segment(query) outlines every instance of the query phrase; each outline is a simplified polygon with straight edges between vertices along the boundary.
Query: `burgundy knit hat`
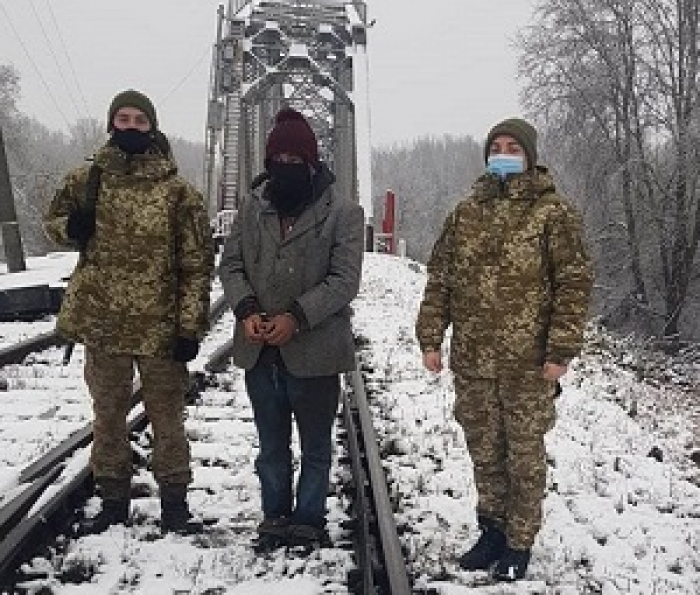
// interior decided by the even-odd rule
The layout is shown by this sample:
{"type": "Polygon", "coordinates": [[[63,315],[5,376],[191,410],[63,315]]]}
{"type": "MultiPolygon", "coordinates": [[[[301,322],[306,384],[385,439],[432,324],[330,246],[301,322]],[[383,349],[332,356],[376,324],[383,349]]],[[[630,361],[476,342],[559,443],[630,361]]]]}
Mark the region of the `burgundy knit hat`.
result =
{"type": "Polygon", "coordinates": [[[273,156],[283,153],[288,153],[299,156],[309,165],[316,167],[319,161],[317,138],[307,121],[301,113],[289,107],[285,107],[278,112],[275,118],[275,125],[268,136],[265,154],[266,165],[273,156]]]}

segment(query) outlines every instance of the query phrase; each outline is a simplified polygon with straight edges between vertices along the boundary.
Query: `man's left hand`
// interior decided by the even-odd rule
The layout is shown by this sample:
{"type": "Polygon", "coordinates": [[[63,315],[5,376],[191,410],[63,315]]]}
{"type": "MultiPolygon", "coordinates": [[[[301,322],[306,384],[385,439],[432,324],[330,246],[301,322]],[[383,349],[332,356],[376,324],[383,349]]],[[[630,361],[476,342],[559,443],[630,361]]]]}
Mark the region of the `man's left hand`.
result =
{"type": "Polygon", "coordinates": [[[275,346],[282,346],[289,342],[298,329],[298,324],[293,315],[286,313],[272,316],[264,325],[263,336],[266,343],[275,346]]]}

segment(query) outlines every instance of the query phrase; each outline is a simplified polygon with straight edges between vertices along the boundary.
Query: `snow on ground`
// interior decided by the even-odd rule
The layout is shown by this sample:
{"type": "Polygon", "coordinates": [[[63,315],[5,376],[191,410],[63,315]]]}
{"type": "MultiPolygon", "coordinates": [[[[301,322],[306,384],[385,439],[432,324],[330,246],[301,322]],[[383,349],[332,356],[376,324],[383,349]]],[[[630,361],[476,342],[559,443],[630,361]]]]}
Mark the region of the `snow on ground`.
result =
{"type": "MultiPolygon", "coordinates": [[[[689,456],[700,448],[697,422],[697,369],[686,366],[684,383],[657,380],[640,371],[634,346],[619,344],[593,328],[586,351],[564,379],[564,392],[558,401],[558,421],[548,436],[549,484],[544,506],[544,525],[536,543],[527,580],[510,585],[489,585],[486,573],[465,573],[456,566],[456,558],[476,540],[475,496],[469,458],[461,431],[452,418],[453,388],[449,371],[436,375],[423,371],[412,327],[425,280],[425,268],[409,260],[367,253],[361,293],[355,303],[355,327],[360,338],[360,356],[403,543],[416,584],[415,592],[448,594],[585,594],[692,595],[700,592],[700,474],[689,456]]],[[[91,593],[292,594],[343,593],[342,580],[351,563],[348,551],[336,548],[306,556],[279,551],[263,560],[249,549],[259,517],[257,481],[252,468],[257,443],[239,370],[231,370],[217,376],[217,381],[187,413],[196,475],[190,498],[194,512],[212,523],[204,537],[159,536],[156,526],[158,507],[151,475],[144,471],[134,481],[140,495],[133,507],[144,523],[80,539],[63,557],[63,571],[88,569],[89,583],[63,584],[55,578],[47,582],[55,595],[91,593]]],[[[4,442],[0,478],[15,461],[26,461],[26,449],[35,448],[29,430],[24,441],[16,432],[14,442],[4,442]]],[[[342,543],[345,501],[335,492],[329,499],[331,538],[342,543]]],[[[203,358],[230,336],[231,315],[218,324],[203,347],[203,358]]],[[[0,323],[0,335],[12,335],[12,328],[0,323]]],[[[69,393],[84,391],[78,377],[69,393]]],[[[33,390],[22,395],[29,407],[33,390]]],[[[35,560],[35,570],[47,561],[35,560]]]]}
{"type": "Polygon", "coordinates": [[[78,258],[78,252],[55,252],[43,257],[29,257],[25,259],[26,270],[9,273],[7,263],[0,263],[0,290],[18,287],[26,287],[47,284],[54,286],[59,286],[67,280],[78,258]]]}
{"type": "Polygon", "coordinates": [[[676,389],[637,381],[637,374],[615,363],[607,351],[591,346],[564,379],[564,392],[558,401],[558,422],[548,437],[548,456],[551,466],[547,497],[544,503],[544,525],[534,549],[528,579],[514,587],[463,588],[484,583],[480,573],[463,573],[454,561],[478,537],[474,512],[475,494],[468,455],[460,428],[452,418],[453,388],[449,371],[435,376],[423,371],[413,327],[425,280],[424,267],[409,261],[371,254],[367,255],[362,293],[356,305],[356,328],[370,342],[361,355],[365,367],[371,370],[373,400],[385,439],[386,464],[397,502],[399,522],[406,528],[405,538],[414,572],[424,578],[418,584],[445,593],[589,593],[688,594],[700,592],[700,476],[687,455],[699,444],[696,410],[681,410],[672,403],[692,403],[692,398],[676,389]]]}
{"type": "MultiPolygon", "coordinates": [[[[26,270],[12,273],[8,272],[6,263],[0,263],[0,292],[17,287],[31,287],[45,285],[52,287],[63,287],[77,260],[78,252],[56,252],[43,257],[30,257],[26,259],[26,270]]],[[[53,330],[55,324],[52,317],[48,317],[32,322],[0,322],[0,348],[27,338],[53,330]]]]}

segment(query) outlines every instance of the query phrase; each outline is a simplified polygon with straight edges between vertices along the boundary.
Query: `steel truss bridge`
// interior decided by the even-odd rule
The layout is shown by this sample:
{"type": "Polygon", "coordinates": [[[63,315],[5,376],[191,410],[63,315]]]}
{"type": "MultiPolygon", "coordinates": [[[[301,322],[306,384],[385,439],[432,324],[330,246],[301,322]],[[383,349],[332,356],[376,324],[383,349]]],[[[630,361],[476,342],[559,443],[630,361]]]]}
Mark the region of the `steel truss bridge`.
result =
{"type": "Polygon", "coordinates": [[[369,132],[367,38],[367,10],[365,2],[332,0],[230,0],[227,7],[219,5],[216,42],[213,51],[206,139],[205,186],[211,216],[216,222],[216,233],[224,235],[241,201],[249,191],[253,178],[264,169],[264,146],[276,113],[282,106],[290,106],[304,114],[318,137],[321,156],[336,176],[335,192],[340,196],[356,200],[364,207],[367,217],[371,217],[371,154],[369,132]]]}

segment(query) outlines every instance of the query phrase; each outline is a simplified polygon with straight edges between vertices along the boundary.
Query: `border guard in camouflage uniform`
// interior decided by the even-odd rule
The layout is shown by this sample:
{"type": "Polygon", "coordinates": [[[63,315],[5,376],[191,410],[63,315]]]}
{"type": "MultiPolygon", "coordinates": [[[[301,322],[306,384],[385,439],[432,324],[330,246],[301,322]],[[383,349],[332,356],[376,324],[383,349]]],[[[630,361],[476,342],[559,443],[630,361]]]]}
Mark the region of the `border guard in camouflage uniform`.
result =
{"type": "Polygon", "coordinates": [[[428,278],[415,327],[426,368],[436,373],[442,369],[441,346],[446,328],[452,324],[450,363],[456,389],[455,417],[463,428],[473,464],[478,498],[477,513],[481,534],[475,546],[459,559],[465,570],[487,570],[493,566],[495,579],[509,582],[523,577],[529,564],[531,547],[541,524],[541,505],[546,488],[545,435],[555,420],[555,390],[571,359],[580,352],[592,283],[591,265],[582,237],[582,223],[576,209],[559,195],[545,167],[537,166],[536,130],[523,119],[511,118],[496,125],[487,136],[484,152],[488,171],[475,182],[470,196],[458,204],[448,217],[428,261],[428,278]]]}
{"type": "Polygon", "coordinates": [[[188,384],[186,362],[194,359],[208,325],[208,313],[214,262],[213,245],[202,195],[178,175],[167,139],[158,129],[156,111],[150,99],[133,89],[116,94],[108,110],[109,141],[95,155],[92,167],[81,167],[69,173],[51,203],[45,219],[46,233],[59,245],[80,249],[80,257],[68,283],[56,327],[68,340],[85,344],[85,378],[93,401],[94,435],[91,457],[93,476],[103,498],[102,509],[88,530],[96,532],[128,520],[132,461],[126,423],[132,389],[134,364],[139,371],[145,408],[154,431],[153,472],[159,485],[162,510],[161,525],[164,530],[184,531],[191,527],[185,489],[191,480],[189,448],[183,422],[184,398],[188,384]]]}

